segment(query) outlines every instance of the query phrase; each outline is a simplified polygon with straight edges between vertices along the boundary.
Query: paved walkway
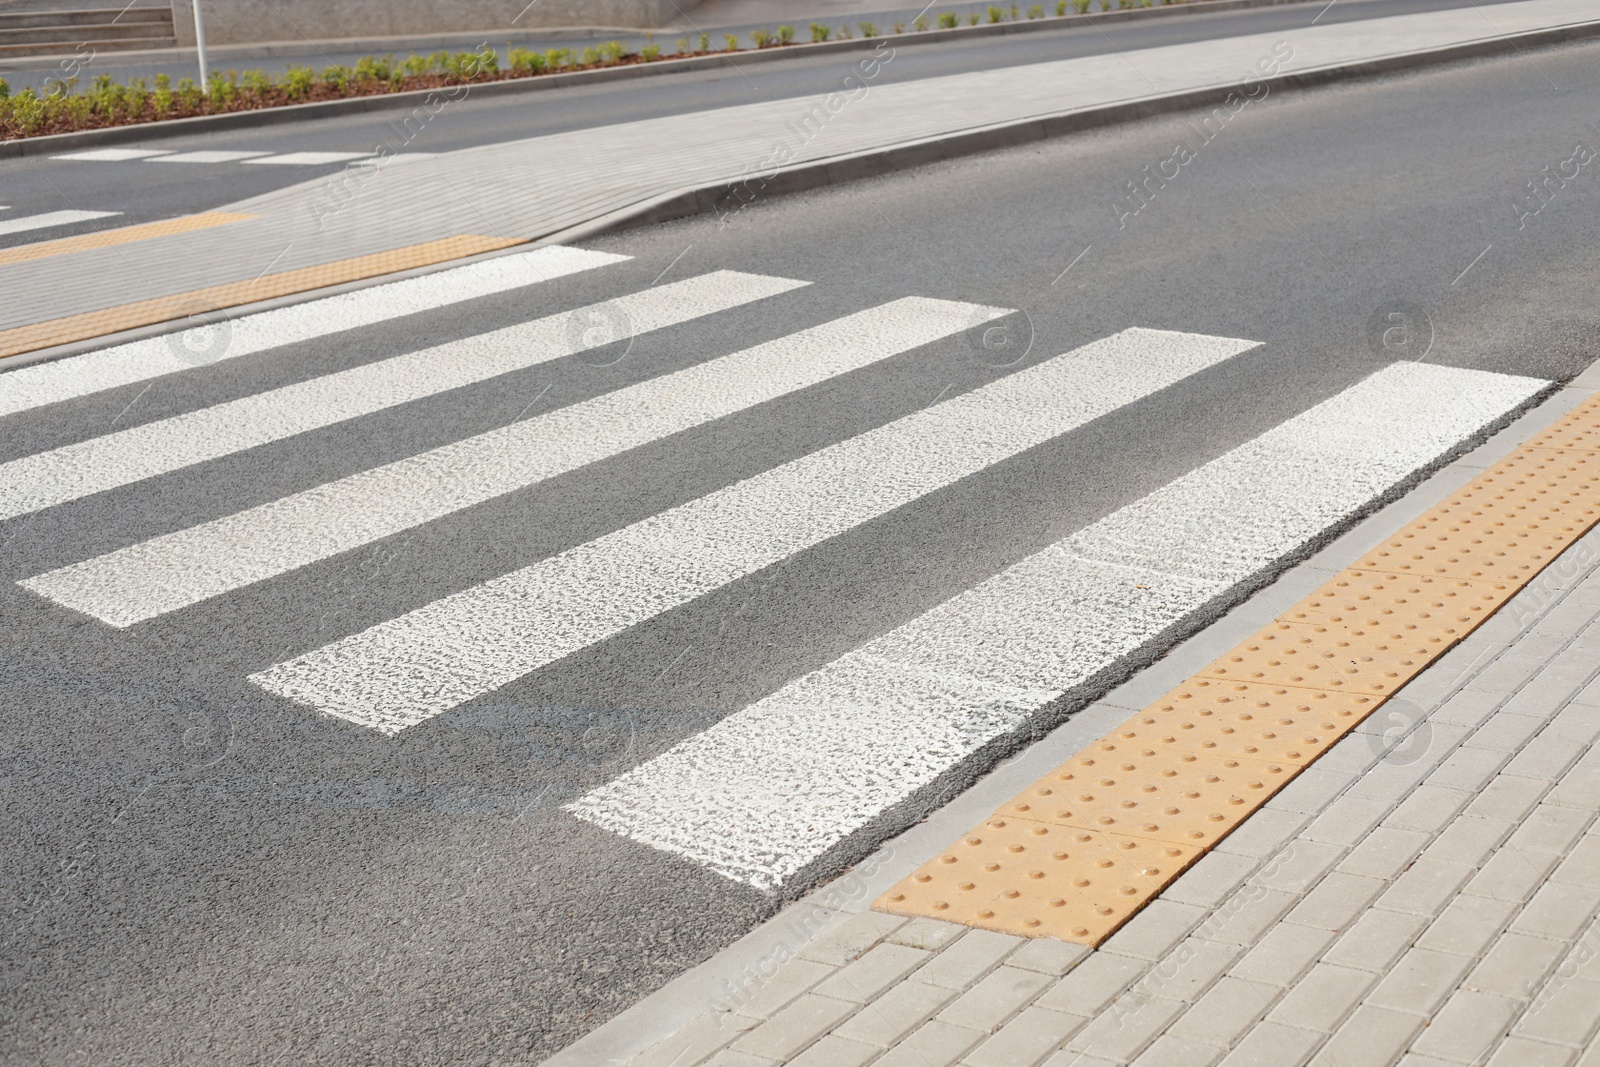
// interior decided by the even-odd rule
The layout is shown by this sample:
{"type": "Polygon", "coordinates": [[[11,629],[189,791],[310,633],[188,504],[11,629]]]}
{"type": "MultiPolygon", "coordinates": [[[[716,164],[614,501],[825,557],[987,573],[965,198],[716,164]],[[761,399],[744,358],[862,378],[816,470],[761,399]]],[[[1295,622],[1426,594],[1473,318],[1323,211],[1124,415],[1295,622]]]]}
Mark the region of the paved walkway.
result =
{"type": "MultiPolygon", "coordinates": [[[[877,71],[893,61],[895,44],[840,55],[840,92],[823,99],[783,100],[528,139],[417,160],[409,165],[354,166],[334,178],[312,181],[232,205],[224,210],[255,217],[229,226],[191,230],[54,258],[0,266],[0,287],[13,297],[0,309],[0,351],[8,330],[135,302],[177,297],[200,290],[452,238],[537,241],[688,188],[735,183],[721,210],[730,216],[763,193],[761,175],[802,163],[831,161],[840,179],[872,171],[859,154],[943,136],[1191,90],[1232,86],[1259,99],[1265,87],[1244,83],[1261,70],[1302,72],[1525,31],[1594,21],[1593,0],[1526,0],[1485,10],[1471,8],[1308,28],[1290,35],[1250,36],[880,86],[871,85],[877,71]]],[[[442,95],[433,107],[395,120],[396,133],[449,120],[451,101],[442,95]]],[[[405,142],[389,147],[404,161],[405,142]]]]}
{"type": "Polygon", "coordinates": [[[1013,1067],[1366,1065],[1535,1067],[1600,1064],[1600,747],[1600,529],[1580,539],[1471,636],[1432,665],[1274,797],[1097,949],[866,910],[876,893],[940,851],[973,816],[1107,729],[1385,538],[1587,398],[1600,382],[1594,372],[1318,555],[974,789],[965,810],[890,842],[856,872],[776,919],[740,945],[552,1061],[753,1067],[767,1064],[1013,1067]],[[644,1053],[619,1055],[618,1033],[663,1026],[675,1013],[681,1029],[644,1053]]]}

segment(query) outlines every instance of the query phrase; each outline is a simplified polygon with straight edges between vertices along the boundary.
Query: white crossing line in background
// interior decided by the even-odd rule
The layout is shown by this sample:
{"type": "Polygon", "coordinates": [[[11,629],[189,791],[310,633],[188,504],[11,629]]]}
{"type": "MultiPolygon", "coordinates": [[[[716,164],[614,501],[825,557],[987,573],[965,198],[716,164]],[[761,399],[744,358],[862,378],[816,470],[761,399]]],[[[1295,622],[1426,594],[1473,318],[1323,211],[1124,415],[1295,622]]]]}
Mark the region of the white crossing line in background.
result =
{"type": "Polygon", "coordinates": [[[60,210],[36,215],[0,220],[0,236],[33,230],[70,225],[77,223],[118,216],[120,212],[108,211],[60,210]]]}
{"type": "Polygon", "coordinates": [[[1065,433],[1256,346],[1252,341],[1134,328],[1052,359],[654,516],[530,566],[473,587],[251,676],[251,680],[270,692],[384,733],[396,733],[545,665],[1065,433]]]}
{"type": "Polygon", "coordinates": [[[591,322],[627,322],[636,336],[794,290],[808,283],[731,271],[717,271],[446,344],[371,363],[0,464],[0,521],[451,390],[606,344],[617,339],[591,322]]]}
{"type": "Polygon", "coordinates": [[[227,338],[216,354],[192,354],[186,350],[186,332],[140,340],[77,356],[24,367],[0,374],[0,416],[234,358],[550,280],[630,259],[626,256],[559,246],[549,246],[251,315],[193,331],[202,342],[217,340],[210,331],[227,330],[227,338]]]}
{"type": "Polygon", "coordinates": [[[321,165],[345,162],[372,157],[372,152],[328,152],[304,151],[243,160],[246,165],[321,165]]]}
{"type": "Polygon", "coordinates": [[[1298,548],[1548,385],[1542,380],[1402,362],[1383,371],[766,697],[567,806],[566,810],[609,830],[697,862],[733,879],[772,891],[850,834],[995,738],[1015,728],[1039,707],[1135,650],[1212,598],[1298,548]]]}
{"type": "Polygon", "coordinates": [[[865,310],[723,357],[305,491],[195,527],[166,535],[23,581],[25,588],[114,626],[125,627],[326,558],[641,445],[816,384],[1008,314],[1007,310],[941,300],[907,298],[865,310]]]}
{"type": "Polygon", "coordinates": [[[148,161],[162,163],[214,163],[235,162],[259,156],[269,155],[269,152],[262,151],[216,150],[202,150],[153,156],[148,161]]]}
{"type": "Polygon", "coordinates": [[[49,157],[58,160],[105,161],[110,162],[140,160],[169,153],[174,150],[139,149],[135,148],[103,148],[49,157]]]}

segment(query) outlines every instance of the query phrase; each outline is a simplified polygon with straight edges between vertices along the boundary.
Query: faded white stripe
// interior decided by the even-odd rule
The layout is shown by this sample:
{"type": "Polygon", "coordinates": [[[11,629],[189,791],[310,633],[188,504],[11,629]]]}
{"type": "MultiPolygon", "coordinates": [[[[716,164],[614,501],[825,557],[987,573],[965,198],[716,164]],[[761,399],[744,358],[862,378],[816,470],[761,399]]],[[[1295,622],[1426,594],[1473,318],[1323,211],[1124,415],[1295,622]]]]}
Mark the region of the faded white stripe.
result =
{"type": "Polygon", "coordinates": [[[0,236],[21,232],[67,225],[120,215],[121,212],[69,210],[62,210],[0,221],[0,236]]]}
{"type": "Polygon", "coordinates": [[[736,880],[772,890],[844,838],[1064,692],[1134,651],[1215,596],[1299,547],[1549,384],[1541,380],[1406,363],[1387,369],[761,700],[569,805],[567,810],[614,832],[694,860],[736,880]]]}
{"type": "Polygon", "coordinates": [[[1150,330],[1128,330],[657,515],[548,559],[459,593],[252,676],[254,682],[268,690],[339,717],[393,734],[580,649],[1024,451],[1254,346],[1256,342],[1150,330]]]}
{"type": "Polygon", "coordinates": [[[631,257],[551,245],[528,252],[499,257],[456,268],[251,315],[182,332],[141,340],[0,374],[0,416],[279,347],[561,277],[626,260],[631,257]]]}
{"type": "Polygon", "coordinates": [[[940,300],[907,297],[729,355],[216,520],[25,580],[22,586],[115,626],[127,626],[334,555],[582,466],[882,360],[1007,314],[1006,310],[940,300]]]}
{"type": "Polygon", "coordinates": [[[807,283],[729,271],[720,271],[370,364],[0,464],[0,519],[9,518],[145,479],[573,354],[618,339],[610,329],[624,323],[635,336],[795,289],[807,283]]]}

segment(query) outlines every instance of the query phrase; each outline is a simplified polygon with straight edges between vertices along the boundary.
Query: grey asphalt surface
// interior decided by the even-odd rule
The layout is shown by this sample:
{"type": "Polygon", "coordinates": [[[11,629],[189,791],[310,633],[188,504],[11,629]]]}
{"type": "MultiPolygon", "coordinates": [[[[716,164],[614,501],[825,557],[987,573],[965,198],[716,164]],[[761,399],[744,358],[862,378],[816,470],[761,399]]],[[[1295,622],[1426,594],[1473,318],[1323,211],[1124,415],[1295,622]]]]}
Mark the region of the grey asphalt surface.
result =
{"type": "MultiPolygon", "coordinates": [[[[795,295],[636,339],[628,353],[591,352],[0,524],[0,800],[9,832],[0,842],[0,1061],[23,1064],[520,1064],[537,1062],[774,913],[777,900],[566,817],[558,806],[783,684],[1331,395],[1395,358],[1368,343],[1370,316],[1395,299],[1417,304],[1432,321],[1431,362],[1554,378],[1571,377],[1600,355],[1600,178],[1587,169],[1520,230],[1512,206],[1526,181],[1596,140],[1600,45],[1584,44],[1268,99],[1252,105],[1123,228],[1114,206],[1125,184],[1194,133],[1180,115],[750,206],[726,229],[705,217],[590,241],[633,262],[10,417],[0,440],[0,461],[618,294],[718,268],[811,280],[795,295]],[[121,632],[52,607],[14,581],[908,294],[994,303],[1027,311],[1033,342],[1020,367],[1132,325],[1253,338],[1264,347],[545,669],[391,739],[315,715],[246,685],[251,672],[1009,373],[971,336],[928,347],[189,610],[121,632]]],[[[983,770],[968,763],[811,870],[819,882],[983,770]]]]}
{"type": "MultiPolygon", "coordinates": [[[[399,127],[406,111],[350,116],[300,124],[172,138],[156,135],[134,147],[181,151],[214,150],[370,152],[385,144],[397,151],[442,152],[559,132],[769,100],[823,94],[836,88],[853,61],[849,53],[808,59],[699,72],[492,99],[466,99],[408,142],[399,127]]],[[[312,167],[209,164],[104,163],[28,157],[0,161],[0,187],[11,216],[69,209],[121,212],[116,216],[59,230],[0,235],[0,247],[198,212],[340,170],[342,163],[312,167]]],[[[1339,0],[1331,6],[1321,2],[1133,21],[1102,27],[899,47],[894,65],[884,68],[883,84],[973,71],[1257,33],[1289,32],[1305,26],[1462,7],[1462,0],[1339,0]]],[[[1511,0],[1476,0],[1479,6],[1511,0]]]]}

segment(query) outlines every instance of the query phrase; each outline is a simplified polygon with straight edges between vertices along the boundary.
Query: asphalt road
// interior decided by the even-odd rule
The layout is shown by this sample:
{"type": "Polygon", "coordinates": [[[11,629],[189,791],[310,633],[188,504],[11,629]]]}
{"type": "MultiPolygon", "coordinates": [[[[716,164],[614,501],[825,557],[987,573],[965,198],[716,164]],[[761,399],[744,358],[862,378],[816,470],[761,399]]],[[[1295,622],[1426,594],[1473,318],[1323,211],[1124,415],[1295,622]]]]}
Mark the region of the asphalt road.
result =
{"type": "MultiPolygon", "coordinates": [[[[406,112],[350,116],[303,124],[171,138],[153,137],[132,147],[178,151],[328,152],[369,153],[384,145],[397,152],[443,152],[584,128],[763,101],[824,94],[836,88],[857,57],[849,54],[568,89],[559,92],[463,101],[411,138],[398,127],[406,112]]],[[[344,165],[270,166],[221,163],[86,162],[34,157],[0,161],[0,190],[12,216],[69,210],[116,212],[115,216],[73,226],[72,234],[203,211],[336,171],[344,165]]],[[[1144,20],[1110,26],[902,47],[897,40],[895,62],[883,68],[882,84],[1010,66],[1250,34],[1292,30],[1305,26],[1461,7],[1460,0],[1341,0],[1144,20]]],[[[0,233],[0,247],[66,234],[62,232],[0,233]]],[[[1508,0],[1478,0],[1479,6],[1508,0]]]]}
{"type": "MultiPolygon", "coordinates": [[[[559,808],[747,705],[1401,359],[1551,379],[1569,378],[1600,354],[1599,180],[1588,164],[1535,213],[1517,213],[1528,182],[1594,142],[1600,46],[1588,43],[1252,103],[1205,145],[1178,115],[748,207],[726,228],[707,217],[621,234],[585,246],[634,258],[608,267],[5,417],[0,463],[717,269],[809,281],[792,292],[1,522],[0,801],[3,805],[0,1059],[41,1064],[515,1064],[537,1062],[772,914],[780,898],[576,819],[559,808]],[[317,713],[246,682],[248,675],[1025,369],[1131,326],[1249,339],[1261,346],[569,655],[391,737],[317,713]],[[20,588],[15,582],[908,295],[1019,308],[1000,337],[974,329],[172,614],[118,630],[20,588]],[[1195,156],[1135,214],[1122,197],[1181,140],[1195,156]],[[1373,340],[1373,317],[1403,303],[1413,330],[1398,349],[1373,340]]],[[[949,771],[787,883],[788,895],[826,879],[1004,754],[1001,743],[949,771]]]]}

